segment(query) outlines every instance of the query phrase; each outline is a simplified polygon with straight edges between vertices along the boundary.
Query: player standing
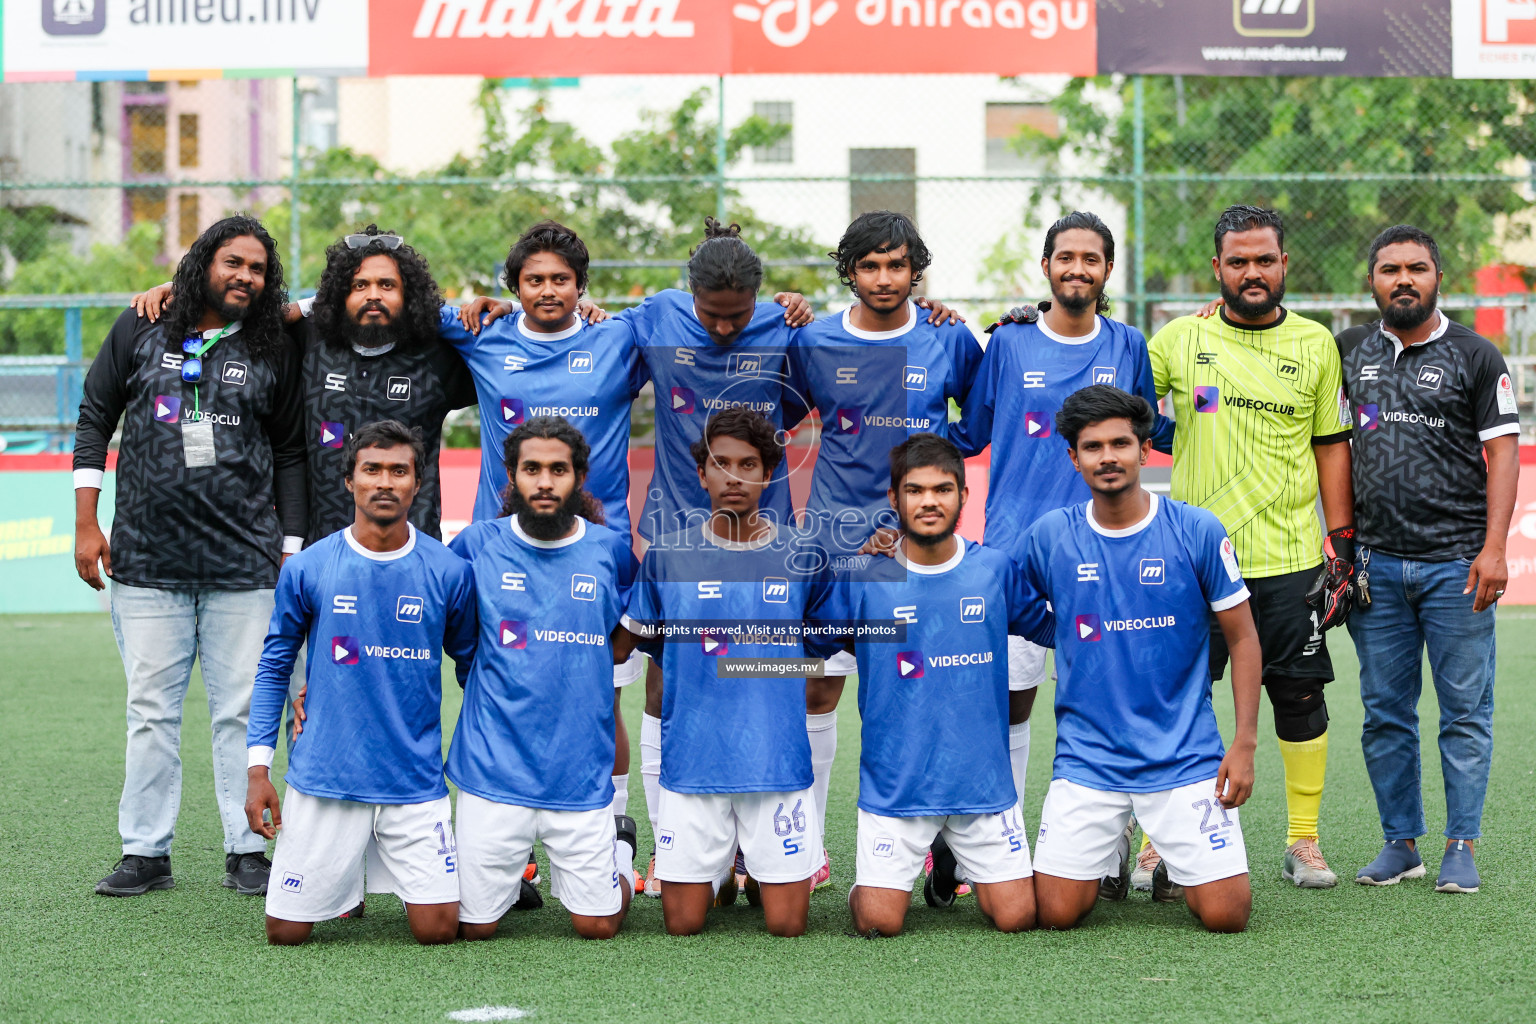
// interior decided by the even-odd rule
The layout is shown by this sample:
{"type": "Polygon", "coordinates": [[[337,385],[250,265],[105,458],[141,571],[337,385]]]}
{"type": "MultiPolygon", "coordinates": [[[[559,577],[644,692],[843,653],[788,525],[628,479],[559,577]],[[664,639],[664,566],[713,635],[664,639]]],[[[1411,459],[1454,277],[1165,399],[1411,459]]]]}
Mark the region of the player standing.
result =
{"type": "Polygon", "coordinates": [[[1100,881],[1113,865],[1128,819],[1133,813],[1164,858],[1154,873],[1154,899],[1174,900],[1173,887],[1181,885],[1191,910],[1210,931],[1235,932],[1245,929],[1252,906],[1245,849],[1236,809],[1251,795],[1261,668],[1259,644],[1249,611],[1249,594],[1225,530],[1213,513],[1147,492],[1138,479],[1149,449],[1154,410],[1143,398],[1100,384],[1075,393],[1064,402],[1054,422],[1093,497],[1090,502],[1048,512],[1028,531],[1024,569],[1029,582],[1050,600],[1055,620],[1057,750],[1035,849],[1035,888],[1040,926],[1071,929],[1096,905],[1100,881]],[[1210,701],[1209,617],[1214,614],[1231,653],[1237,729],[1233,745],[1225,752],[1210,701]]]}
{"type": "Polygon", "coordinates": [[[283,571],[251,702],[246,817],[253,831],[277,839],[266,907],[267,940],[276,946],[303,943],[317,922],[337,917],[362,902],[366,853],[370,889],[399,893],[414,937],[423,944],[452,942],[458,930],[458,892],[451,808],[442,769],[441,660],[445,648],[462,675],[476,651],[474,585],[469,566],[408,521],[426,458],[420,437],[396,421],[361,426],[348,440],[346,488],[355,498],[355,523],[290,558],[283,571]],[[269,776],[283,703],[299,647],[305,643],[314,655],[307,659],[306,718],[288,761],[286,819],[269,776]]]}
{"type": "Polygon", "coordinates": [[[681,531],[656,537],[643,562],[624,625],[638,639],[663,638],[662,667],[666,680],[660,716],[661,770],[656,867],[667,932],[678,935],[699,933],[718,889],[721,903],[734,903],[736,882],[733,871],[738,849],[764,911],[770,934],[798,937],[806,928],[811,879],[821,851],[804,714],[803,622],[826,597],[825,555],[813,548],[795,548],[777,517],[760,510],[759,501],[783,456],[773,422],[755,410],[732,408],[711,416],[693,449],[697,479],[711,503],[708,519],[681,531]],[[796,659],[794,676],[736,673],[721,660],[732,659],[796,659]]]}
{"type": "Polygon", "coordinates": [[[957,889],[955,867],[974,884],[980,910],[1003,932],[1023,930],[1034,926],[1035,910],[1029,851],[1009,764],[1006,635],[1015,630],[1049,643],[1051,620],[1041,597],[1024,586],[1020,571],[1008,556],[953,535],[967,496],[964,461],[953,444],[933,433],[918,433],[890,452],[889,501],[897,512],[902,537],[897,558],[840,573],[824,616],[854,624],[890,622],[905,630],[898,643],[887,637],[856,640],[862,732],[858,822],[858,876],[848,899],[858,933],[893,936],[901,930],[917,876],[936,836],[945,836],[944,859],[925,879],[924,894],[930,905],[950,905],[957,889]]]}
{"type": "MultiPolygon", "coordinates": [[[[1303,888],[1328,888],[1338,883],[1318,847],[1318,817],[1327,760],[1327,721],[1323,686],[1334,677],[1324,632],[1345,620],[1352,585],[1354,536],[1348,423],[1341,419],[1340,353],[1330,333],[1316,322],[1293,316],[1282,306],[1287,262],[1282,217],[1272,210],[1237,205],[1223,212],[1216,225],[1214,269],[1225,304],[1216,318],[1181,317],[1164,326],[1149,344],[1156,393],[1171,392],[1177,420],[1172,496],[1213,511],[1230,533],[1249,587],[1264,658],[1264,686],[1270,696],[1285,774],[1289,830],[1281,877],[1303,888]],[[1320,494],[1328,532],[1325,543],[1314,510],[1320,494]],[[1312,592],[1320,563],[1325,563],[1321,600],[1312,592]]],[[[1220,632],[1212,625],[1210,676],[1220,680],[1227,658],[1220,632]]]]}
{"type": "Polygon", "coordinates": [[[541,840],[550,859],[553,893],[564,903],[579,936],[606,939],[617,933],[629,905],[636,840],[633,819],[610,813],[614,756],[613,647],[609,644],[629,597],[636,562],[627,537],[585,519],[590,449],[581,434],[564,419],[538,416],[519,425],[507,438],[508,517],[477,521],[452,540],[451,549],[472,564],[481,637],[447,763],[447,775],[460,789],[457,812],[461,896],[460,935],[467,939],[490,938],[519,893],[525,864],[536,840],[541,840]]]}

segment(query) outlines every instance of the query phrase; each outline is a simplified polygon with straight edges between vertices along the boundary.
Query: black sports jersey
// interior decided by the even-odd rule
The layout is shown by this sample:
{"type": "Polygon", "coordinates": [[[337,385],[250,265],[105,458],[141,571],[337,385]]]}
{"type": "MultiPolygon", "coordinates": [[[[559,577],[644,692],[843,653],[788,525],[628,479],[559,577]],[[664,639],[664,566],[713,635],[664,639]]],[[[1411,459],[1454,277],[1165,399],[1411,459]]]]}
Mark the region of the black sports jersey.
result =
{"type": "Polygon", "coordinates": [[[254,358],[239,329],[233,326],[203,358],[203,378],[195,404],[194,386],[181,380],[182,338],[167,338],[163,322],[153,324],[130,309],[120,314],[86,376],[78,421],[73,464],[76,470],[105,470],[108,444],[121,417],[123,425],[116,476],[115,514],[111,530],[112,578],[128,585],[168,589],[258,589],[276,586],[284,537],[304,534],[306,497],[297,350],[286,336],[274,357],[254,358]],[[189,469],[183,447],[183,426],[198,417],[212,421],[216,462],[189,469]]]}
{"type": "Polygon", "coordinates": [[[320,339],[309,317],[290,328],[302,344],[303,419],[308,471],[309,505],[305,546],[355,522],[354,496],[345,488],[345,445],[348,435],[367,423],[392,419],[420,429],[427,454],[421,489],[410,509],[409,520],[422,532],[441,539],[441,500],[438,459],[444,418],[451,410],[477,404],[473,381],[462,359],[450,346],[434,337],[424,345],[394,349],[379,355],[362,355],[346,344],[328,344],[320,339]]]}
{"type": "Polygon", "coordinates": [[[1339,333],[1345,389],[1353,419],[1353,477],[1358,541],[1399,557],[1430,562],[1475,557],[1485,542],[1488,480],[1482,445],[1491,438],[1519,433],[1516,403],[1506,362],[1494,344],[1441,314],[1440,326],[1427,342],[1404,348],[1378,321],[1339,333]]]}

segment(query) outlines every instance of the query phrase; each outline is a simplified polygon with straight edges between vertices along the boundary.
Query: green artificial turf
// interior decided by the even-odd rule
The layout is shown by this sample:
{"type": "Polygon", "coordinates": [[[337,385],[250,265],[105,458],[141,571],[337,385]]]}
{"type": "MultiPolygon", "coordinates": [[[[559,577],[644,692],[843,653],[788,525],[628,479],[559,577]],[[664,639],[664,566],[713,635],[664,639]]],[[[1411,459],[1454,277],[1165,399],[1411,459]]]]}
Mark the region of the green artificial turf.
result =
{"type": "MultiPolygon", "coordinates": [[[[1495,760],[1478,857],[1484,889],[1471,897],[1434,894],[1440,840],[1424,843],[1429,878],[1373,890],[1347,881],[1379,849],[1379,829],[1358,743],[1360,716],[1351,643],[1342,632],[1329,636],[1341,680],[1330,687],[1331,753],[1323,813],[1323,850],[1345,882],[1333,891],[1298,891],[1278,879],[1284,832],[1280,764],[1266,705],[1261,715],[1257,792],[1242,814],[1256,892],[1251,928],[1241,936],[1205,935],[1180,906],[1153,905],[1146,893],[1100,907],[1078,932],[1003,936],[990,932],[970,899],[945,912],[928,910],[917,897],[905,935],[875,942],[849,937],[845,899],[853,872],[858,716],[851,688],[844,700],[828,824],[834,883],[813,896],[810,933],[799,940],[771,940],[749,908],[715,911],[703,937],[676,940],[663,935],[659,901],[637,898],[622,936],[608,943],[576,941],[557,901],[541,911],[509,915],[498,941],[433,948],[414,946],[395,898],[371,896],[364,920],[322,923],[307,947],[274,950],[264,945],[261,900],[221,888],[222,842],[212,793],[207,705],[196,677],[186,702],[184,802],[173,856],[177,888],[126,900],[95,896],[91,887],[117,860],[116,807],[122,772],[124,683],[108,619],[101,615],[0,617],[0,977],[0,1021],[173,1021],[177,1022],[444,1021],[457,1010],[517,1007],[534,1022],[1009,1021],[1515,1021],[1536,1019],[1536,887],[1532,886],[1530,827],[1536,796],[1532,737],[1536,715],[1536,614],[1513,608],[1501,616],[1495,760]]],[[[1036,712],[1026,822],[1033,828],[1048,779],[1053,736],[1048,687],[1036,712]]],[[[1424,779],[1432,831],[1444,826],[1438,759],[1431,734],[1424,751],[1424,779]]],[[[636,749],[629,804],[649,849],[636,749]]],[[[623,698],[632,741],[638,746],[641,687],[623,698]]],[[[1217,685],[1216,710],[1230,735],[1230,690],[1217,685]]],[[[445,720],[457,709],[458,688],[449,686],[445,720]]],[[[1431,690],[1421,709],[1431,723],[1437,717],[1431,690]]]]}

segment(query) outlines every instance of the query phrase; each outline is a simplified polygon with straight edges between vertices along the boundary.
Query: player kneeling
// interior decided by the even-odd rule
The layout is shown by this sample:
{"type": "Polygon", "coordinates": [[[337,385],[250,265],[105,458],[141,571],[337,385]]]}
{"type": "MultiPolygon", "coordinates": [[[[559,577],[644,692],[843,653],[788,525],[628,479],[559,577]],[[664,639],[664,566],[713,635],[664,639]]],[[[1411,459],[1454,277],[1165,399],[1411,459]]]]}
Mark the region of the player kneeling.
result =
{"type": "Polygon", "coordinates": [[[542,840],[553,872],[551,890],[569,912],[576,932],[584,938],[609,938],[617,933],[629,905],[636,839],[633,819],[610,812],[615,744],[612,643],[637,567],[626,536],[598,524],[601,506],[585,491],[590,447],[580,432],[561,417],[538,417],[516,428],[505,441],[504,456],[510,483],[500,518],[475,522],[452,541],[451,549],[472,563],[481,637],[448,759],[447,775],[460,789],[457,820],[461,888],[460,937],[487,940],[517,899],[534,841],[542,840]]]}
{"type": "Polygon", "coordinates": [[[1146,492],[1138,479],[1149,450],[1154,411],[1143,398],[1098,384],[1073,393],[1063,404],[1055,423],[1093,496],[1089,502],[1052,511],[1037,521],[1026,536],[1024,569],[1029,582],[1051,602],[1055,617],[1057,750],[1035,849],[1035,886],[1040,926],[1071,929],[1095,906],[1101,879],[1117,870],[1119,844],[1132,813],[1164,859],[1154,878],[1154,898],[1171,899],[1180,885],[1192,911],[1210,931],[1241,932],[1250,918],[1251,898],[1244,842],[1236,810],[1252,793],[1261,661],[1246,588],[1230,540],[1212,512],[1146,492]],[[1234,744],[1225,754],[1210,700],[1209,619],[1213,612],[1231,650],[1236,724],[1234,744]]]}
{"type": "Polygon", "coordinates": [[[825,610],[826,619],[851,625],[905,624],[905,636],[894,644],[888,635],[856,639],[862,736],[857,843],[857,881],[848,898],[856,930],[867,936],[899,934],[930,844],[940,837],[924,893],[931,906],[953,904],[958,872],[975,885],[978,906],[1001,932],[1031,929],[1037,920],[1031,862],[1010,763],[1007,634],[1050,642],[1051,618],[1040,595],[1029,588],[1008,556],[954,536],[966,497],[964,461],[955,445],[929,432],[915,435],[891,451],[889,500],[898,514],[902,536],[895,559],[875,559],[869,567],[840,574],[825,610]]]}
{"type": "Polygon", "coordinates": [[[315,923],[345,914],[363,900],[365,854],[369,890],[401,895],[412,933],[423,944],[452,942],[458,930],[459,891],[450,801],[443,776],[440,722],[442,653],[445,648],[463,674],[475,652],[474,594],[470,568],[434,538],[420,533],[406,520],[427,458],[419,434],[394,420],[361,427],[347,442],[347,488],[355,497],[356,521],[288,559],[279,577],[275,609],[255,680],[248,729],[249,768],[246,813],[252,831],[277,840],[266,904],[267,939],[276,946],[303,943],[315,923]],[[285,697],[298,649],[306,642],[312,654],[306,661],[306,718],[290,752],[286,819],[269,775],[285,697]]]}

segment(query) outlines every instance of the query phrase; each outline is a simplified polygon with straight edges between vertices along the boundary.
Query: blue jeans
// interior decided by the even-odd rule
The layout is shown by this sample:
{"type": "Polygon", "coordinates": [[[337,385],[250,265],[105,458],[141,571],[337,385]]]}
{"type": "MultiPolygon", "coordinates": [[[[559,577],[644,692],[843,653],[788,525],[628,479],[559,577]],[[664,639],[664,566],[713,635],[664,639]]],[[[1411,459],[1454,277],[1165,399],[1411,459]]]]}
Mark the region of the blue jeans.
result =
{"type": "Polygon", "coordinates": [[[1439,743],[1447,809],[1446,838],[1478,839],[1491,762],[1495,647],[1495,608],[1473,614],[1473,594],[1463,594],[1471,561],[1426,562],[1401,559],[1371,549],[1368,564],[1357,555],[1357,568],[1367,568],[1372,602],[1369,606],[1356,605],[1348,621],[1360,664],[1360,690],[1365,712],[1362,746],[1386,839],[1415,839],[1427,833],[1421,789],[1421,754],[1417,709],[1422,687],[1422,657],[1426,648],[1440,712],[1439,743]]]}
{"type": "Polygon", "coordinates": [[[163,590],[111,584],[111,618],[127,678],[127,739],[125,780],[119,807],[119,827],[125,855],[169,856],[181,799],[182,765],[179,754],[182,711],[194,660],[200,660],[211,715],[214,782],[226,853],[264,852],[265,841],[249,829],[244,811],[246,792],[246,730],[254,676],[274,605],[274,591],[163,590]]]}

